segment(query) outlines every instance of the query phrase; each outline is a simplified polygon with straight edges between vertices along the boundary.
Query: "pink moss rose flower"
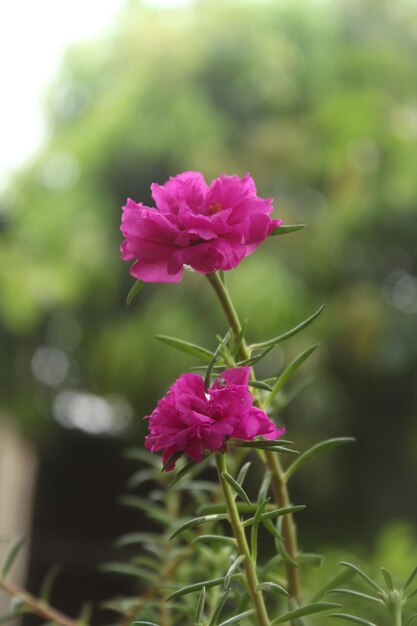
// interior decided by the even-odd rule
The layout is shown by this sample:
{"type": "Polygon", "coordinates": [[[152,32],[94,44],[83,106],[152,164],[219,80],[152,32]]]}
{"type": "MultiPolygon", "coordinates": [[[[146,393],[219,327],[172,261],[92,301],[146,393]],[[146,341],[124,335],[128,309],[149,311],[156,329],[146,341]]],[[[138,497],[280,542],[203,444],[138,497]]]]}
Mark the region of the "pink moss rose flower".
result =
{"type": "MultiPolygon", "coordinates": [[[[176,452],[183,452],[197,462],[202,461],[204,450],[221,451],[230,437],[243,440],[251,440],[259,436],[269,439],[276,439],[284,433],[284,427],[278,430],[275,425],[263,411],[253,405],[253,398],[248,387],[250,372],[249,367],[227,369],[209,389],[205,390],[203,378],[199,375],[191,373],[181,375],[172,386],[166,396],[160,400],[156,409],[148,416],[150,433],[145,440],[145,447],[154,452],[163,451],[162,459],[164,463],[176,452]]],[[[174,461],[167,469],[171,470],[176,465],[174,461]]]]}
{"type": "Polygon", "coordinates": [[[219,270],[229,270],[236,267],[242,259],[252,253],[276,227],[281,224],[281,220],[273,220],[269,216],[272,210],[272,200],[258,197],[253,179],[248,173],[243,177],[222,175],[207,185],[201,173],[189,171],[170,178],[164,185],[152,184],[151,189],[156,208],[151,208],[129,199],[123,209],[121,230],[125,239],[121,246],[121,258],[126,261],[135,261],[130,270],[131,275],[145,282],[180,282],[186,264],[201,273],[206,274],[219,270]]]}

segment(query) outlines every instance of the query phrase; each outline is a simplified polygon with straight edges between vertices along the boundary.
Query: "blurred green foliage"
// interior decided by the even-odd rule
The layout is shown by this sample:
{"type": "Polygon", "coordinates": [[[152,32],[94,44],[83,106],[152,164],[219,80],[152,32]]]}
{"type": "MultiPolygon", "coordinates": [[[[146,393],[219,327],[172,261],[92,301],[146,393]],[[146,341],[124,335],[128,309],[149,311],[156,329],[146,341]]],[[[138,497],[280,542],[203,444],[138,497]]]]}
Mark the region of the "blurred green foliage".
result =
{"type": "Polygon", "coordinates": [[[306,222],[309,230],[269,241],[227,278],[241,316],[249,319],[249,340],[262,340],[292,327],[326,301],[329,309],[311,328],[272,353],[267,372],[277,373],[294,355],[318,339],[323,347],[303,370],[315,380],[281,415],[300,450],[326,436],[355,435],[359,443],[312,465],[308,477],[295,479],[295,499],[311,505],[307,517],[311,544],[322,536],[325,517],[329,534],[366,538],[382,520],[416,516],[417,460],[417,276],[417,185],[415,175],[417,124],[417,82],[416,78],[417,14],[415,3],[405,0],[339,0],[335,2],[199,2],[188,8],[158,11],[133,2],[127,4],[111,35],[71,50],[47,99],[50,138],[29,166],[15,176],[0,205],[0,378],[3,408],[31,438],[44,443],[54,434],[53,414],[75,427],[68,391],[87,394],[80,399],[111,400],[126,421],[133,405],[131,437],[142,437],[142,418],[176,376],[195,363],[153,340],[155,333],[174,335],[213,347],[213,335],[227,329],[204,277],[188,273],[180,285],[148,285],[128,309],[124,301],[132,282],[127,265],[118,259],[120,207],[128,196],[150,204],[149,184],[188,169],[202,170],[208,179],[223,173],[252,173],[260,195],[275,198],[275,215],[287,223],[306,222]]]}

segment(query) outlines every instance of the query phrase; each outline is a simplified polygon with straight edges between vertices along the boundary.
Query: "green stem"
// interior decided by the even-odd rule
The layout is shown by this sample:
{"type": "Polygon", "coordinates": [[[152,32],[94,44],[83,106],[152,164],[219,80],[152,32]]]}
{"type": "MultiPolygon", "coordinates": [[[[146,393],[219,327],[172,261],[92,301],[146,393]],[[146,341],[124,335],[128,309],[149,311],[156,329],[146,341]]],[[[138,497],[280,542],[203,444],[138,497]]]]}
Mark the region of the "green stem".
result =
{"type": "Polygon", "coordinates": [[[227,470],[225,454],[216,454],[216,460],[218,473],[229,515],[230,521],[240,554],[245,557],[243,562],[247,583],[248,589],[257,618],[259,626],[270,626],[270,623],[262,594],[258,589],[259,584],[256,571],[256,566],[252,558],[248,545],[244,529],[241,524],[240,518],[233,493],[231,488],[224,478],[224,474],[227,470]]]}
{"type": "MultiPolygon", "coordinates": [[[[272,475],[272,488],[275,500],[280,508],[285,507],[290,505],[290,499],[288,489],[278,455],[272,452],[265,452],[265,462],[272,475]]],[[[237,313],[235,309],[227,289],[220,277],[217,273],[206,275],[215,292],[225,313],[234,336],[238,336],[242,327],[237,313]]],[[[292,559],[296,561],[298,556],[296,530],[293,515],[284,515],[282,529],[283,542],[286,550],[292,559]]],[[[299,568],[291,563],[285,562],[287,585],[287,589],[291,606],[293,599],[299,606],[301,602],[301,585],[299,568]]],[[[250,352],[244,339],[243,338],[238,355],[239,360],[247,360],[250,356],[250,352]]]]}

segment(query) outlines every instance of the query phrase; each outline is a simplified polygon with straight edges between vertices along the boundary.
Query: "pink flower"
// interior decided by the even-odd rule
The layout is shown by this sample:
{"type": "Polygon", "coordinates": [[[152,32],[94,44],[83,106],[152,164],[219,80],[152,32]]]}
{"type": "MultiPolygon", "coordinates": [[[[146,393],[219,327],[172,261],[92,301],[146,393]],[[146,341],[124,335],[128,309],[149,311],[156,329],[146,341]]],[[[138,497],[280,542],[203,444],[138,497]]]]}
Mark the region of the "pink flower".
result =
{"type": "MultiPolygon", "coordinates": [[[[162,450],[164,463],[176,452],[183,452],[197,462],[201,461],[205,450],[216,451],[222,450],[230,437],[243,440],[252,440],[256,437],[262,436],[268,439],[276,439],[284,433],[284,428],[278,429],[263,411],[253,405],[253,398],[248,387],[250,367],[227,369],[213,386],[206,390],[201,376],[190,373],[181,375],[172,386],[166,396],[160,400],[156,409],[148,416],[150,433],[145,440],[145,447],[154,452],[162,450]]],[[[171,470],[176,465],[174,461],[167,469],[171,470]]]]}
{"type": "Polygon", "coordinates": [[[146,282],[180,282],[185,264],[206,275],[218,270],[229,270],[237,266],[243,258],[252,253],[276,227],[281,224],[281,220],[274,220],[269,217],[272,207],[272,200],[258,197],[253,180],[248,173],[241,179],[237,176],[221,176],[207,185],[201,173],[189,171],[172,178],[163,185],[151,184],[151,191],[157,208],[151,208],[129,199],[123,209],[121,230],[125,238],[121,246],[121,257],[126,261],[135,261],[130,271],[133,276],[146,282]]]}

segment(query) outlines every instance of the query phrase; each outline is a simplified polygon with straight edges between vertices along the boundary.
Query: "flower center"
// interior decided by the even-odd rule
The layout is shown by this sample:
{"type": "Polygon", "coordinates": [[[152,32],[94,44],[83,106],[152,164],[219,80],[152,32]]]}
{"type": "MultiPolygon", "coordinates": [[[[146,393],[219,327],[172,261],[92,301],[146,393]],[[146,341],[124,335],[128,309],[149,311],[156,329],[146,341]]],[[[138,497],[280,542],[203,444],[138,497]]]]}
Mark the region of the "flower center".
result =
{"type": "Polygon", "coordinates": [[[212,215],[216,214],[223,209],[223,205],[220,203],[217,203],[209,205],[209,214],[212,215]]]}

